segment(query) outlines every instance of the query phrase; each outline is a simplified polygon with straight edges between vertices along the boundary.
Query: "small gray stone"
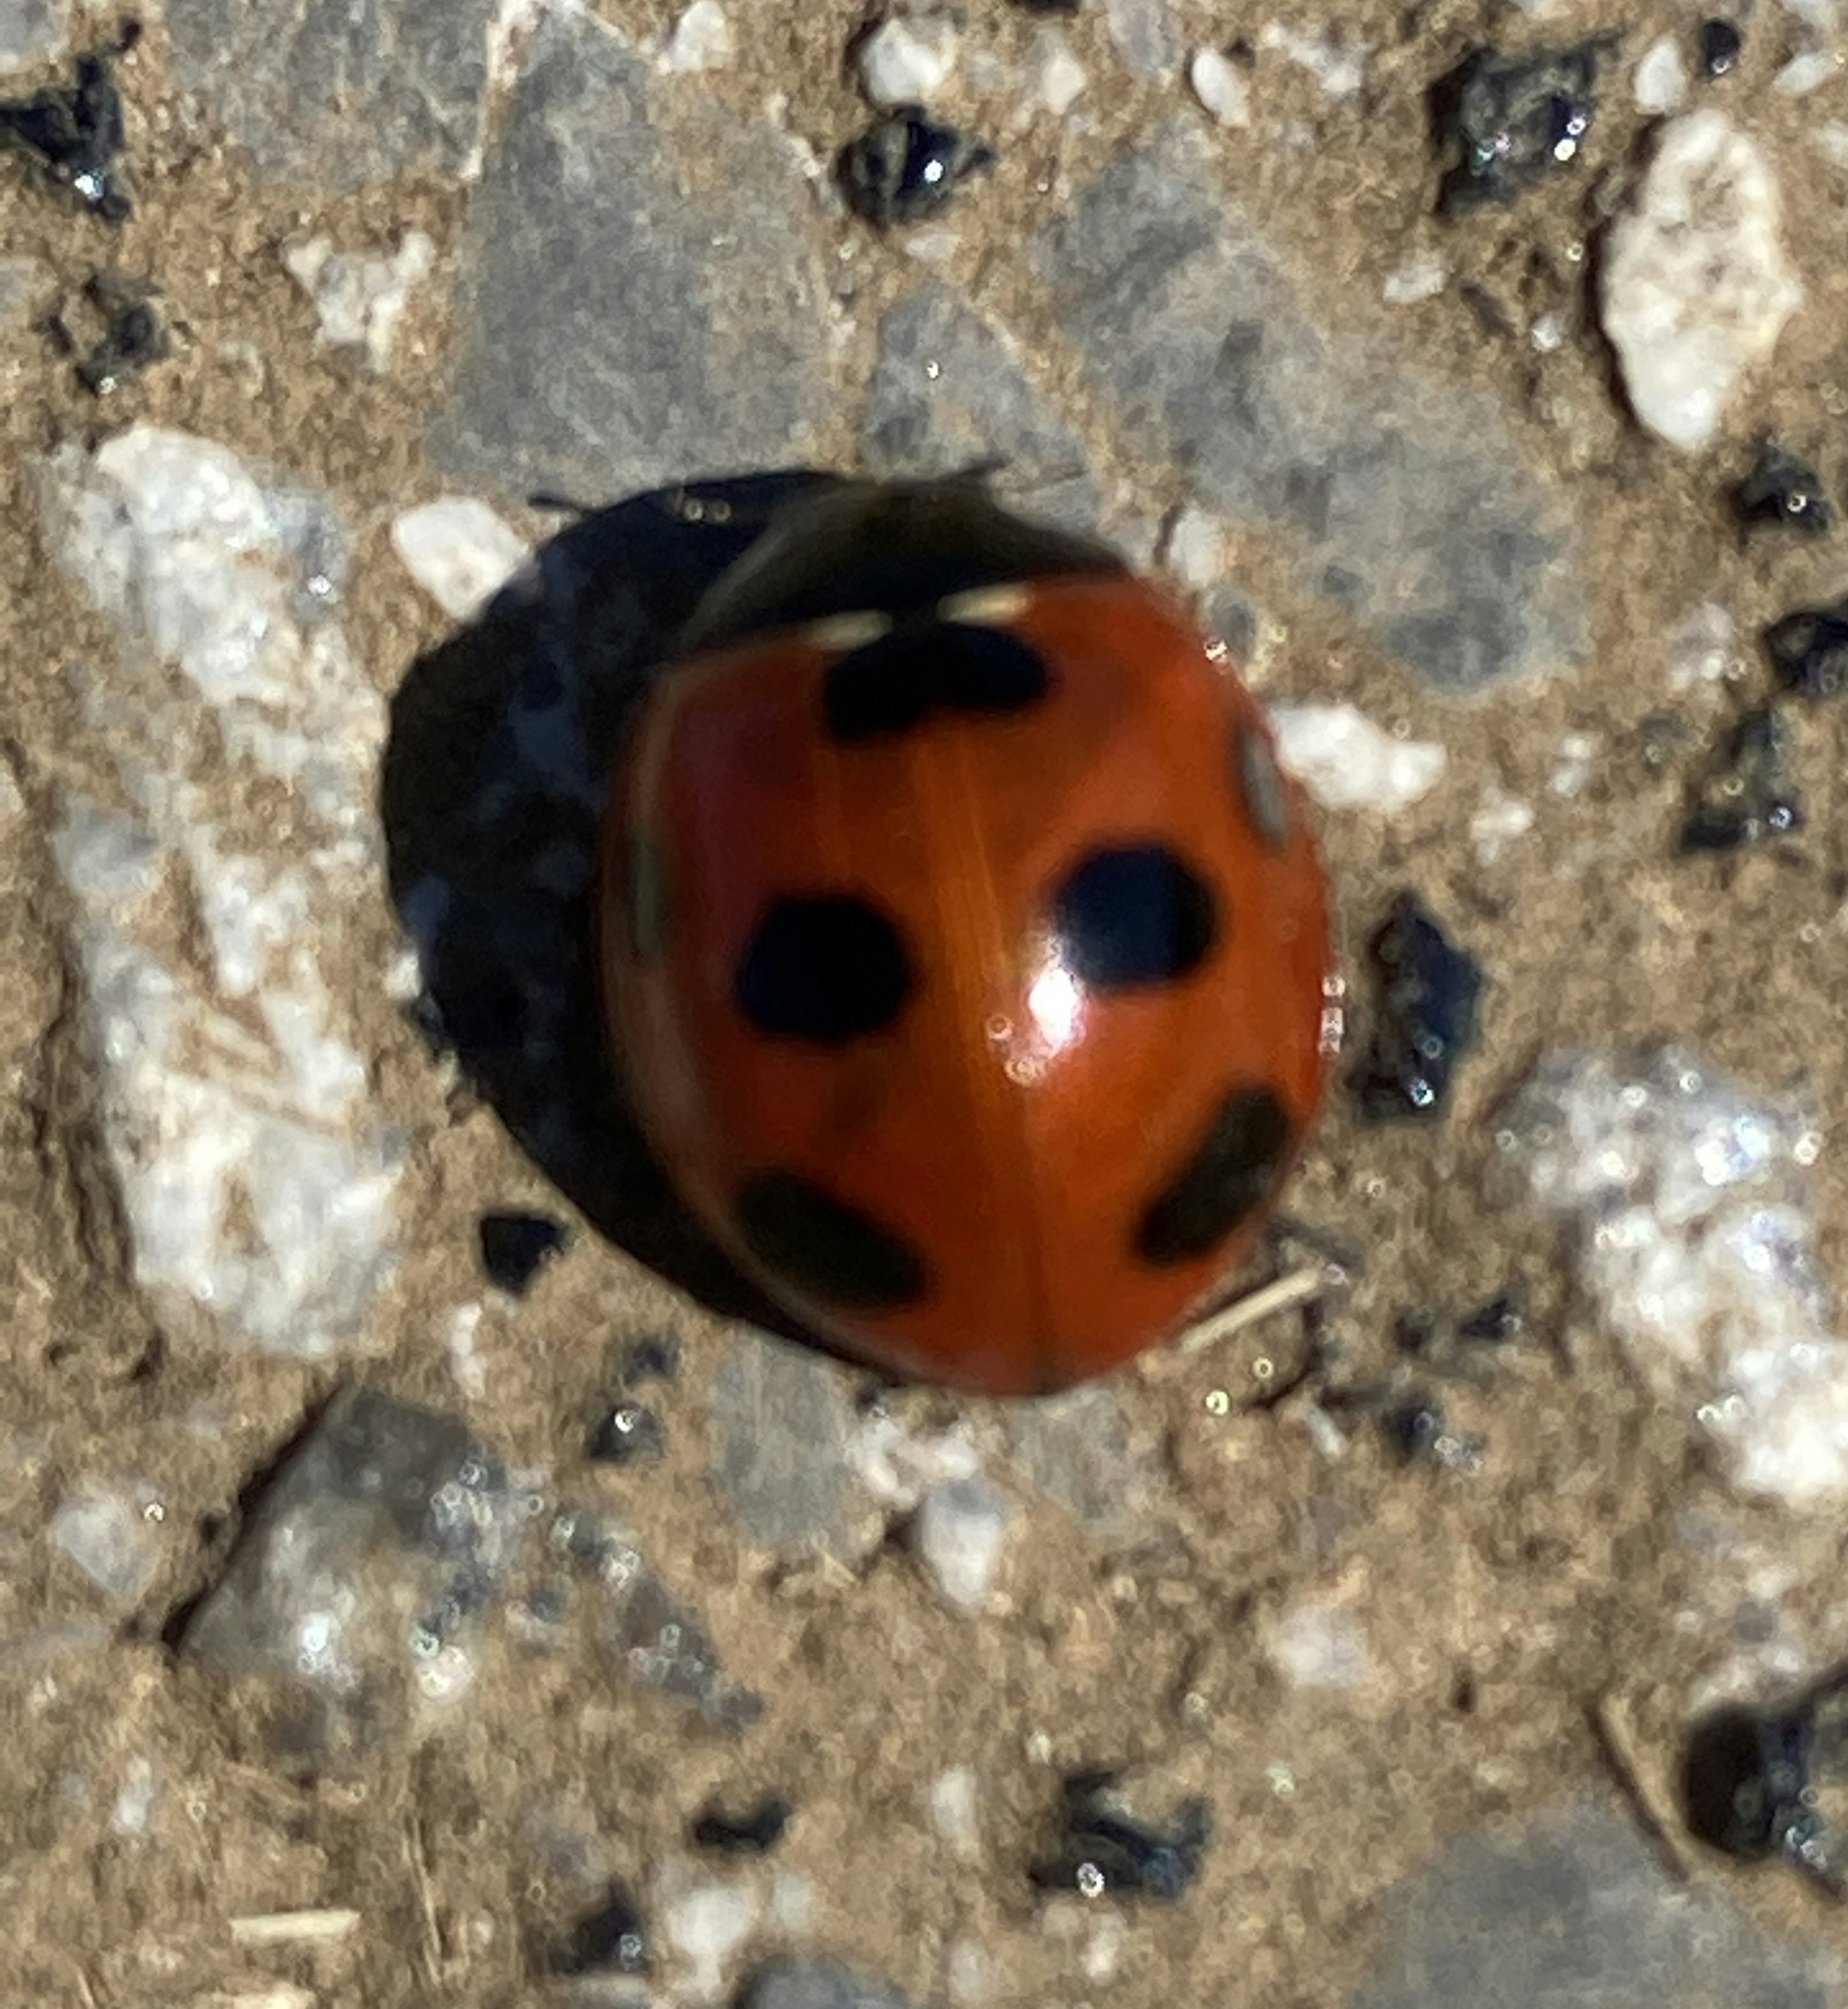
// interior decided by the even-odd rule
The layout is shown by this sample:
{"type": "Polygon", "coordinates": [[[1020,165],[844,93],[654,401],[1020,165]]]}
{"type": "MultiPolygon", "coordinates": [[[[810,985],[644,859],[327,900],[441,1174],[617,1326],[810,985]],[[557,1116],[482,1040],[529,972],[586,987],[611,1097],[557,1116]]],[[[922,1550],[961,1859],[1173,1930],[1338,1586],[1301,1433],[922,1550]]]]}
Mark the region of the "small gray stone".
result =
{"type": "Polygon", "coordinates": [[[579,1511],[561,1515],[553,1527],[553,1543],[581,1572],[588,1573],[604,1596],[596,1621],[597,1632],[630,1679],[694,1708],[715,1727],[739,1731],[758,1720],[764,1709],[762,1697],[729,1680],[703,1626],[670,1591],[624,1529],[594,1511],[579,1511]]]}
{"type": "Polygon", "coordinates": [[[864,1978],[835,1962],[782,1961],[761,1971],[747,1987],[740,1998],[738,2009],[911,2009],[906,1997],[886,1983],[864,1978]]]}
{"type": "Polygon", "coordinates": [[[1353,1997],[1352,2009],[1632,2009],[1640,2003],[1672,2009],[1830,2009],[1848,1980],[1839,1958],[1819,1944],[1775,1939],[1711,1887],[1682,1887],[1668,1874],[1651,1843],[1635,1826],[1594,1806],[1558,1812],[1524,1828],[1467,1835],[1386,1900],[1386,1950],[1377,1975],[1353,1997]]]}
{"type": "Polygon", "coordinates": [[[889,476],[918,477],[957,473],[991,459],[999,462],[993,486],[998,497],[1027,513],[1074,530],[1094,528],[1101,504],[1084,445],[1031,385],[1008,338],[942,283],[931,282],[900,301],[885,317],[880,328],[878,360],[861,426],[862,453],[871,471],[889,476]]]}
{"type": "Polygon", "coordinates": [[[42,64],[57,55],[66,44],[69,30],[69,0],[0,0],[0,72],[9,72],[42,64]]]}
{"type": "Polygon", "coordinates": [[[498,488],[580,487],[591,494],[619,493],[725,468],[775,465],[806,458],[827,405],[827,314],[814,207],[794,153],[781,133],[718,109],[698,93],[655,93],[647,66],[590,18],[552,16],[542,28],[470,211],[459,299],[466,331],[452,395],[433,426],[432,451],[455,473],[498,488]]]}
{"type": "Polygon", "coordinates": [[[1509,674],[1575,661],[1584,651],[1584,586],[1562,504],[1538,473],[1525,467],[1496,407],[1457,386],[1428,381],[1344,337],[1312,315],[1269,244],[1228,202],[1201,136],[1183,127],[1117,159],[1034,246],[1030,260],[1045,282],[1049,314],[1125,425],[1188,470],[1201,502],[1296,550],[1304,587],[1339,604],[1435,685],[1464,691],[1509,674]]]}
{"type": "Polygon", "coordinates": [[[64,1498],[51,1518],[49,1539],[94,1583],[118,1603],[128,1607],[137,1603],[152,1584],[162,1559],[161,1540],[136,1501],[124,1490],[87,1479],[64,1498]]]}
{"type": "Polygon", "coordinates": [[[265,1488],[224,1572],[193,1614],[182,1651],[234,1676],[250,1677],[300,1692],[308,1707],[290,1720],[290,1734],[318,1746],[340,1727],[360,1729],[416,1692],[437,1701],[465,1686],[473,1674],[472,1625],[496,1600],[530,1514],[509,1485],[500,1463],[458,1420],[374,1391],[349,1388],[337,1395],[265,1488]]]}
{"type": "Polygon", "coordinates": [[[1137,76],[1151,83],[1169,82],[1178,69],[1183,48],[1165,0],[1105,0],[1104,13],[1108,33],[1126,66],[1137,76]]]}
{"type": "Polygon", "coordinates": [[[729,1353],[715,1378],[708,1405],[719,1443],[714,1479],[732,1505],[749,1538],[768,1548],[786,1550],[806,1548],[846,1560],[864,1553],[879,1536],[880,1522],[870,1498],[856,1483],[856,1420],[839,1368],[802,1348],[764,1336],[740,1345],[729,1353]]]}
{"type": "Polygon", "coordinates": [[[1021,1473],[1048,1497],[1101,1532],[1122,1532],[1138,1519],[1147,1502],[1151,1486],[1151,1465],[1133,1442],[1119,1397],[1108,1386],[1094,1383],[1045,1400],[1011,1405],[1006,1420],[1010,1451],[1021,1473]]]}
{"type": "Polygon", "coordinates": [[[1006,1545],[1011,1510],[1005,1495],[980,1474],[943,1481],[926,1492],[910,1529],[910,1543],[923,1567],[952,1607],[967,1615],[977,1614],[987,1603],[1006,1545]]]}
{"type": "Polygon", "coordinates": [[[488,79],[485,52],[497,0],[447,0],[430,5],[353,5],[346,0],[285,0],[280,5],[252,6],[245,0],[168,0],[164,11],[175,76],[182,89],[199,98],[266,179],[300,180],[333,192],[385,182],[410,170],[457,174],[476,143],[488,79]]]}

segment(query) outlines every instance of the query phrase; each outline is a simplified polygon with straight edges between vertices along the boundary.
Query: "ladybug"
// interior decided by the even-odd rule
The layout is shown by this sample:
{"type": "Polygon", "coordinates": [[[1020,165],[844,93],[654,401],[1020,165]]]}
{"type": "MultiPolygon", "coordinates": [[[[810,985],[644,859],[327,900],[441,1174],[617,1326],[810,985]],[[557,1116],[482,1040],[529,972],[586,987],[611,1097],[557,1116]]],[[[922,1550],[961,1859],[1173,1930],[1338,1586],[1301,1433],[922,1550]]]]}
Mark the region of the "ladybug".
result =
{"type": "Polygon", "coordinates": [[[603,841],[600,958],[609,1026],[640,1123],[690,1210],[743,1267],[813,1334],[894,1374],[994,1394],[1047,1393],[1110,1369],[1173,1329],[1251,1246],[1320,1100],[1329,1058],[1323,1016],[1330,956],[1325,884],[1297,788],[1279,767],[1262,713],[1174,602],[1101,546],[1013,517],[970,477],[929,483],[835,483],[788,505],[705,595],[634,718],[618,760],[603,841]]]}

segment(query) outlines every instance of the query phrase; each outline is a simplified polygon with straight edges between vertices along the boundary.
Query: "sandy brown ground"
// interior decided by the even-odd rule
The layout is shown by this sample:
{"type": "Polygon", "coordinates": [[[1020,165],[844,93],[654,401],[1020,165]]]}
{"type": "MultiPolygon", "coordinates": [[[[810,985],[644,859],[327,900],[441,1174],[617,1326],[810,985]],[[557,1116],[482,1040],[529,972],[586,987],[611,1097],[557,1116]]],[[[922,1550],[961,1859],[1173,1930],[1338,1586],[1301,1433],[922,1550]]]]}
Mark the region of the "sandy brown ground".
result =
{"type": "MultiPolygon", "coordinates": [[[[1332,2004],[1367,1970],[1370,1904],[1446,1839],[1564,1793],[1640,1796],[1660,1807],[1684,1696],[1731,1642],[1709,1563],[1676,1537],[1690,1508],[1725,1512],[1789,1560],[1789,1629],[1820,1658],[1848,1653],[1848,1623],[1833,1595],[1839,1534],[1731,1507],[1571,1302],[1548,1235],[1526,1230],[1483,1198],[1495,1110],[1534,1055],[1559,1040],[1674,1038],[1758,1084],[1802,1086],[1831,1139],[1841,1134],[1844,1064],[1843,714],[1802,721],[1800,771],[1811,824],[1800,843],[1735,861],[1672,856],[1687,775],[1712,726],[1658,768],[1643,722],[1668,707],[1667,629],[1697,601],[1734,612],[1747,692],[1766,676],[1750,639],[1763,621],[1843,586],[1839,539],[1740,546],[1720,498],[1767,426],[1800,448],[1829,445],[1848,403],[1839,188],[1803,149],[1804,108],[1768,99],[1777,23],[1752,44],[1734,101],[1782,162],[1808,304],[1722,451],[1683,459],[1642,438],[1624,419],[1586,304],[1584,245],[1637,123],[1613,82],[1587,170],[1512,212],[1433,220],[1422,87],[1481,31],[1475,10],[1347,9],[1355,33],[1378,44],[1364,109],[1328,107],[1306,79],[1277,84],[1325,143],[1307,159],[1225,142],[1243,199],[1311,260],[1334,317],[1501,396],[1536,459],[1566,484],[1589,529],[1592,659],[1578,675],[1470,706],[1440,703],[1346,632],[1338,617],[1292,601],[1281,567],[1240,551],[1260,604],[1289,611],[1254,679],[1268,695],[1354,699],[1371,717],[1448,746],[1449,778],[1390,828],[1364,815],[1324,819],[1346,969],[1396,888],[1414,884],[1477,953],[1491,977],[1483,1044],[1446,1121],[1363,1134],[1338,1097],[1290,1196],[1291,1210],[1364,1253],[1352,1292],[1329,1309],[1353,1375],[1387,1366],[1396,1313],[1480,1304],[1514,1276],[1532,1287],[1534,1334],[1481,1384],[1446,1389],[1456,1426],[1488,1447],[1474,1476],[1398,1465],[1371,1434],[1325,1462],[1289,1407],[1249,1408],[1261,1355],[1286,1372],[1300,1343],[1294,1321],[1265,1326],[1208,1359],[1155,1359],[1124,1388],[1158,1497],[1127,1538],[1088,1531],[1038,1499],[1012,1552],[1006,1607],[978,1623],[939,1609],[902,1555],[881,1551],[861,1575],[758,1554],[742,1544],[710,1479],[702,1391],[731,1350],[768,1343],[709,1318],[605,1248],[583,1249],[481,1333],[491,1397],[466,1412],[515,1460],[608,1489],[705,1617],[729,1664],[773,1699],[768,1724],[741,1745],[691,1727],[668,1703],[586,1685],[585,1662],[491,1667],[465,1724],[360,1776],[290,1783],[239,1731],[239,1705],[160,1642],[165,1617],[211,1575],[239,1487],[294,1428],[332,1371],[153,1348],[119,1253],[84,1233],[62,1129],[85,1101],[44,806],[59,778],[82,769],[62,679],[108,639],[48,568],[28,506],[34,455],[137,419],[195,430],[326,485],[359,533],[349,633],[388,693],[445,625],[405,578],[385,540],[390,515],[438,486],[419,450],[450,342],[439,276],[415,304],[399,367],[382,382],[316,349],[312,314],[275,255],[311,226],[364,243],[414,221],[452,240],[459,204],[435,189],[367,204],[255,192],[168,94],[158,27],[127,66],[138,214],[119,234],[60,207],[12,164],[0,170],[0,238],[73,293],[94,266],[151,275],[176,333],[176,353],[99,405],[30,326],[0,350],[7,757],[33,813],[9,834],[0,869],[0,1635],[96,1621],[94,1595],[45,1549],[41,1517],[72,1479],[97,1463],[145,1473],[174,1532],[169,1563],[130,1623],[106,1618],[93,1643],[0,1675],[0,1901],[11,1954],[0,2000],[114,2005],[212,2001],[272,1977],[311,1986],[318,2000],[409,2004],[520,2000],[526,1931],[569,1919],[583,1900],[555,1832],[600,1834],[612,1867],[644,1884],[710,1793],[790,1792],[800,1814],[778,1860],[812,1880],[811,1943],[942,2001],[949,1940],[988,1948],[998,2004],[1087,1999],[1065,1914],[1038,1912],[1018,1870],[1037,1851],[1061,1770],[1158,1757],[1210,1791],[1220,1836],[1183,1907],[1130,1914],[1121,2004],[1332,2004]],[[665,1398],[671,1449],[644,1483],[576,1469],[612,1350],[622,1335],[665,1324],[685,1345],[681,1380],[665,1398]],[[1352,1601],[1375,1655],[1359,1692],[1293,1692],[1260,1647],[1263,1625],[1305,1590],[1352,1601]],[[1441,299],[1388,309],[1380,285],[1411,250],[1438,240],[1465,276],[1520,315],[1559,304],[1573,315],[1562,350],[1496,335],[1453,288],[1441,299]],[[355,1932],[321,1952],[239,1951],[233,1915],[325,1904],[360,1913],[355,1932]],[[956,1866],[920,1817],[928,1781],[967,1763],[984,1786],[985,1853],[956,1866]],[[107,1834],[108,1803],[133,1753],[153,1758],[163,1793],[152,1846],[107,1834]],[[1467,836],[1469,815],[1490,784],[1537,805],[1532,834],[1487,869],[1467,836]],[[1562,736],[1594,735],[1593,781],[1567,803],[1548,794],[1562,736]],[[211,1398],[228,1426],[204,1439],[184,1419],[211,1398]]],[[[440,1316],[473,1288],[474,1218],[483,1206],[553,1203],[486,1111],[449,1102],[414,1038],[378,1008],[378,1095],[425,1137],[403,1191],[408,1257],[365,1370],[393,1389],[459,1406],[435,1335],[440,1316]]],[[[831,147],[859,117],[839,71],[849,7],[763,0],[748,55],[788,91],[790,124],[831,147]]],[[[1057,208],[1068,165],[1044,126],[1010,151],[963,220],[957,271],[1005,316],[1009,260],[1030,224],[1057,208]]],[[[1179,101],[1120,76],[1098,27],[1080,25],[1104,129],[1076,157],[1087,163],[1179,101]]],[[[1676,1852],[1701,1879],[1719,1878],[1768,1919],[1814,1927],[1818,1904],[1794,1882],[1676,1852]]],[[[1160,512],[1171,477],[1094,428],[1107,477],[1160,512]]],[[[1838,1150],[1820,1173],[1822,1247],[1844,1246],[1848,1187],[1838,1150]]],[[[1575,12],[1571,34],[1627,24],[1627,57],[1676,14],[1575,12]]],[[[867,331],[903,261],[860,251],[867,331]]],[[[391,940],[383,891],[347,934],[369,962],[391,940]]],[[[984,1413],[929,1394],[902,1398],[918,1416],[984,1413]]],[[[637,5],[606,10],[638,27],[670,10],[637,5]]],[[[376,992],[367,967],[346,973],[354,996],[376,992]]]]}

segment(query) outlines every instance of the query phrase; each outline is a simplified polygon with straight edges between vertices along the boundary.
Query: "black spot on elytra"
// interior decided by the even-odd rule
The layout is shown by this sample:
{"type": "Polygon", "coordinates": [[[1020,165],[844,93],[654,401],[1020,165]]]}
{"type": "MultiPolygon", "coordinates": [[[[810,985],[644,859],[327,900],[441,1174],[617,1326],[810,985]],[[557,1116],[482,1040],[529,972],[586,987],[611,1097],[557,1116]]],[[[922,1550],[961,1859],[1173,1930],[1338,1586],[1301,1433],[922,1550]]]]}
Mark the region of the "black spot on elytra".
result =
{"type": "Polygon", "coordinates": [[[1211,949],[1219,930],[1218,905],[1211,886],[1164,844],[1153,843],[1103,849],[1089,854],[1069,871],[1053,895],[1051,918],[1062,963],[1080,982],[1098,990],[1111,991],[1177,980],[1199,966],[1211,949]]]}
{"type": "Polygon", "coordinates": [[[847,894],[783,897],[768,909],[740,959],[734,984],[736,1001],[753,1027],[763,1033],[831,1046],[844,1043],[888,1026],[898,1016],[913,984],[911,968],[899,931],[889,918],[863,900],[847,894]]]}
{"type": "Polygon", "coordinates": [[[1044,659],[1031,647],[1005,629],[954,622],[935,622],[894,630],[839,657],[829,667],[823,692],[828,732],[838,740],[850,742],[906,732],[938,710],[984,714],[1019,711],[1041,700],[1050,686],[1050,674],[1044,659]]]}
{"type": "Polygon", "coordinates": [[[925,1293],[928,1276],[924,1261],[897,1233],[798,1174],[774,1171],[754,1177],[737,1196],[737,1219],[747,1245],[760,1262],[792,1288],[830,1306],[860,1310],[894,1309],[919,1301],[925,1293]]]}
{"type": "Polygon", "coordinates": [[[1280,1175],[1293,1143],[1293,1127],[1288,1110],[1272,1090],[1261,1086],[1236,1089],[1227,1096],[1179,1171],[1150,1204],[1137,1228],[1136,1249],[1143,1260],[1157,1267],[1184,1263],[1208,1254],[1264,1204],[1280,1175]]]}

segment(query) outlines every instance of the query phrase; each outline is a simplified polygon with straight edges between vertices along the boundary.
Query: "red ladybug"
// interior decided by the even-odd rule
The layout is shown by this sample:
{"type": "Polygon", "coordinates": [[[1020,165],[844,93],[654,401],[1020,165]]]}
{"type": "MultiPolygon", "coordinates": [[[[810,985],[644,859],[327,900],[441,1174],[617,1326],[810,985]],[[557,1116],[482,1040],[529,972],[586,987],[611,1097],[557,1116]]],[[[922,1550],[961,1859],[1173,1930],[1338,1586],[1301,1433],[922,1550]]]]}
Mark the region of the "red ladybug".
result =
{"type": "Polygon", "coordinates": [[[892,1373],[1000,1395],[1047,1392],[1110,1369],[1172,1329],[1250,1246],[1319,1103],[1328,1059],[1321,1026],[1329,955],[1324,880],[1296,788],[1279,770],[1262,714],[1173,602],[1098,546],[1009,517],[971,480],[832,486],[788,508],[708,595],[641,711],[619,763],[605,834],[601,962],[612,1029],[642,1123],[690,1208],[743,1267],[810,1329],[892,1373]]]}

